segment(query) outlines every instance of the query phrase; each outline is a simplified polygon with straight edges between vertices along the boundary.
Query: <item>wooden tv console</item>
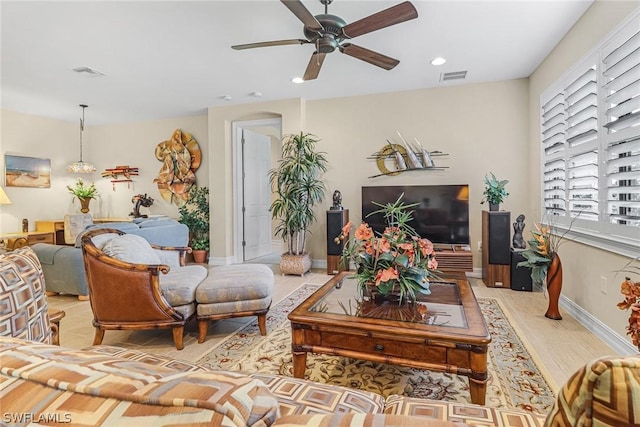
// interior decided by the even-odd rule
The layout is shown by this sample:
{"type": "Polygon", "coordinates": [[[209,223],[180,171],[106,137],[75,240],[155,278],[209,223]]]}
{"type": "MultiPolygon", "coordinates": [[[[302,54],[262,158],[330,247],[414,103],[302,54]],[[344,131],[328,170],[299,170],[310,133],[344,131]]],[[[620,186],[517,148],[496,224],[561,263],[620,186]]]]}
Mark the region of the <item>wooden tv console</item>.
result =
{"type": "Polygon", "coordinates": [[[469,245],[447,244],[434,244],[435,254],[436,259],[438,262],[438,269],[442,271],[473,271],[473,261],[472,252],[469,245]]]}

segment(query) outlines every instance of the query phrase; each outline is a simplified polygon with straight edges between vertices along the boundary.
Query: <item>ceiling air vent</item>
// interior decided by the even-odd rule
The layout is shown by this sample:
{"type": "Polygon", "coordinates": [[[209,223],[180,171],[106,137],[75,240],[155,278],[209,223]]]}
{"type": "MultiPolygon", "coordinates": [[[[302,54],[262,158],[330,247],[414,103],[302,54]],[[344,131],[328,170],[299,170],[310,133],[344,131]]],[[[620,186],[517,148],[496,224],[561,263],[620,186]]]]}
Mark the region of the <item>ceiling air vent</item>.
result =
{"type": "Polygon", "coordinates": [[[98,71],[89,67],[83,66],[85,67],[79,67],[72,69],[75,73],[83,74],[89,77],[100,77],[105,75],[105,74],[98,71]]]}
{"type": "Polygon", "coordinates": [[[456,71],[458,72],[453,72],[441,73],[440,78],[440,82],[455,80],[461,80],[466,78],[467,71],[456,71]]]}

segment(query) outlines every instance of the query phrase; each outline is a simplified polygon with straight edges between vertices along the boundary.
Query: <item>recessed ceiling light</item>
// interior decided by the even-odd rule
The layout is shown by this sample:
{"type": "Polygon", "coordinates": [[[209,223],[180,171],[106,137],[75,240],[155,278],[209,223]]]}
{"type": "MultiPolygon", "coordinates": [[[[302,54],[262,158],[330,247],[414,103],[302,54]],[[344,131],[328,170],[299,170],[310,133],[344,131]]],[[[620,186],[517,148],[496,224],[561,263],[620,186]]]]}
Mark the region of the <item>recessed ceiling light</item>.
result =
{"type": "Polygon", "coordinates": [[[233,98],[229,95],[223,95],[225,96],[221,96],[220,99],[227,101],[233,100],[231,99],[233,98]]]}
{"type": "Polygon", "coordinates": [[[251,92],[249,95],[253,97],[258,97],[256,98],[262,97],[262,93],[258,91],[253,91],[255,92],[251,92]]]}
{"type": "Polygon", "coordinates": [[[298,84],[303,83],[304,81],[304,79],[300,77],[295,77],[291,79],[292,82],[298,84]]]}
{"type": "Polygon", "coordinates": [[[442,65],[445,63],[446,63],[446,59],[445,59],[441,57],[437,57],[431,60],[431,64],[435,66],[442,65]]]}

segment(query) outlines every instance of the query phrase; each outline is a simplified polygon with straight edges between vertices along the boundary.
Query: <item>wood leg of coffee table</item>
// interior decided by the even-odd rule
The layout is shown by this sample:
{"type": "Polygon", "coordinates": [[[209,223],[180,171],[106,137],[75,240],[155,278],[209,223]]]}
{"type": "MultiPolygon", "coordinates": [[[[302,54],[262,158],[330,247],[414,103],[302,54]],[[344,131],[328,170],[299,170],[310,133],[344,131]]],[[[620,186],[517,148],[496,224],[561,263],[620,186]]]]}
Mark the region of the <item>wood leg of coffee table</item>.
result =
{"type": "Polygon", "coordinates": [[[472,403],[481,405],[485,405],[487,382],[488,382],[487,361],[487,347],[477,348],[476,351],[471,351],[470,356],[471,367],[472,371],[475,375],[469,376],[469,380],[470,394],[472,403]]]}
{"type": "Polygon", "coordinates": [[[471,399],[472,403],[481,405],[485,405],[487,380],[480,381],[475,379],[469,378],[469,384],[471,399]]]}
{"type": "Polygon", "coordinates": [[[293,373],[294,377],[304,379],[305,375],[306,367],[307,352],[298,352],[294,351],[292,359],[293,361],[293,373]]]}

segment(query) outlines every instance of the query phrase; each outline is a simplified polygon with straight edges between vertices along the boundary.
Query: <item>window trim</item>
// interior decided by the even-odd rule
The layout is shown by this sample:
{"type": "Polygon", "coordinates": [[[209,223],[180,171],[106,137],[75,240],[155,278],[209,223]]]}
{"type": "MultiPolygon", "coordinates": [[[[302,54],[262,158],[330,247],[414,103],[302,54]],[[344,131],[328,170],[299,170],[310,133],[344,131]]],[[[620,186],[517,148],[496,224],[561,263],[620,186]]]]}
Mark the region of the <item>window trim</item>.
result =
{"type": "MultiPolygon", "coordinates": [[[[636,9],[622,22],[579,60],[543,91],[540,96],[539,119],[540,176],[541,180],[539,207],[543,222],[550,214],[548,210],[549,202],[548,198],[553,189],[545,188],[544,180],[546,167],[561,160],[563,165],[565,183],[564,188],[564,215],[554,215],[552,221],[547,221],[557,233],[564,234],[567,239],[629,257],[637,257],[640,249],[640,226],[614,224],[609,221],[608,212],[609,206],[607,180],[607,147],[612,139],[631,139],[640,138],[640,125],[630,131],[624,131],[617,136],[607,133],[606,122],[606,97],[603,81],[603,61],[606,56],[624,44],[624,36],[628,34],[632,36],[640,26],[640,9],[636,9]],[[594,221],[573,217],[570,210],[569,161],[572,148],[567,141],[567,105],[562,111],[565,115],[563,122],[563,144],[562,153],[545,154],[544,131],[550,129],[551,117],[545,118],[545,107],[560,96],[560,103],[565,103],[567,98],[565,91],[573,83],[581,78],[594,63],[596,68],[597,122],[597,135],[595,143],[598,157],[598,188],[597,193],[598,219],[594,221]]],[[[546,111],[548,114],[554,107],[546,111]]]]}

